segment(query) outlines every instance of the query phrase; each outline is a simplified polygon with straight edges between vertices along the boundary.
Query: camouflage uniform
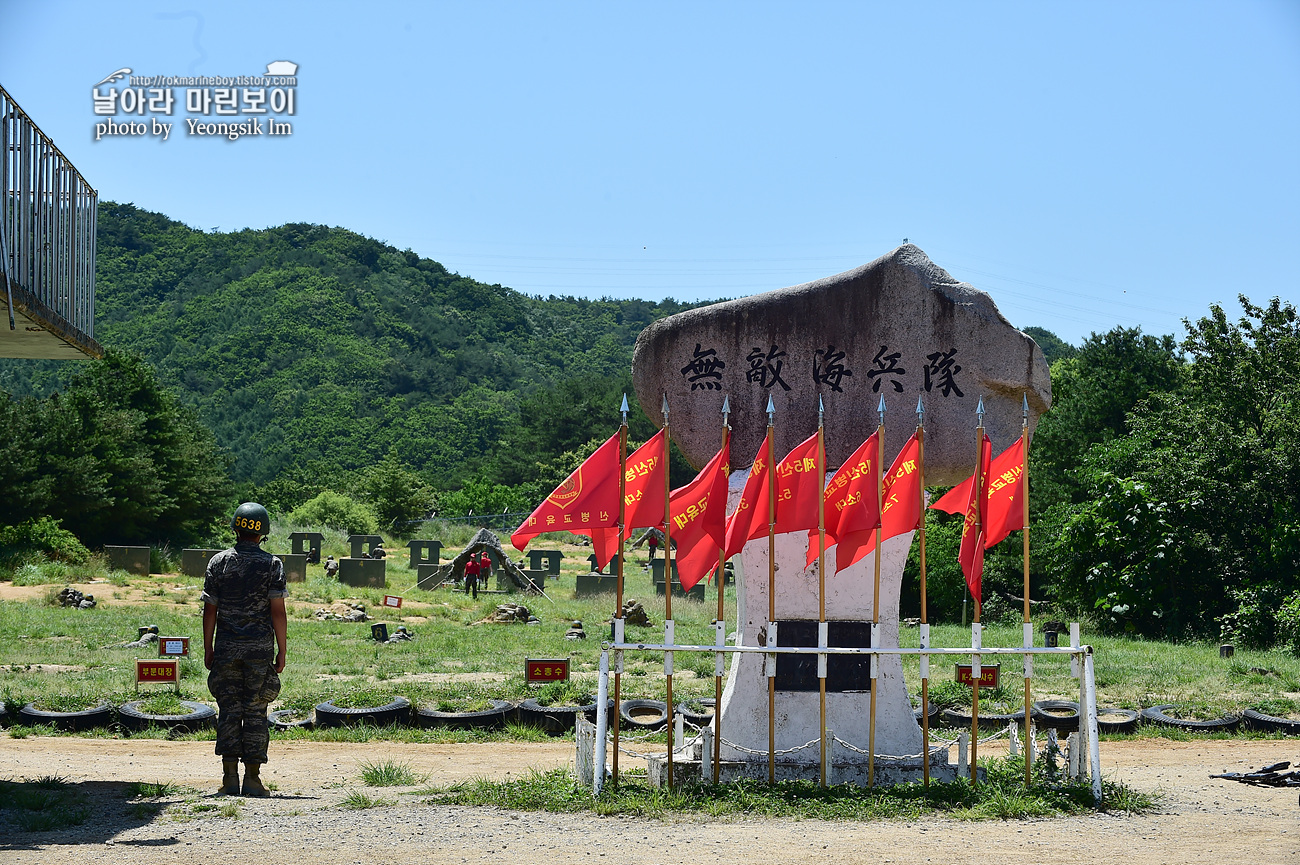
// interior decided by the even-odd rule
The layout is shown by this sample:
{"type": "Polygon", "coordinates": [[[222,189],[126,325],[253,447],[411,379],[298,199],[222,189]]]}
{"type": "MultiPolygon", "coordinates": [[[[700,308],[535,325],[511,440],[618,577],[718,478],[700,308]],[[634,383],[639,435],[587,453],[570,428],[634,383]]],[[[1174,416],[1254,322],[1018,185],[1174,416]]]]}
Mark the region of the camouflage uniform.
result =
{"type": "Polygon", "coordinates": [[[215,753],[224,757],[242,757],[245,763],[266,763],[269,738],[267,706],[280,693],[280,681],[275,669],[275,640],[269,600],[288,596],[282,562],[254,543],[242,542],[212,557],[207,567],[201,600],[216,607],[217,615],[213,662],[208,679],[209,688],[219,707],[215,753]]]}

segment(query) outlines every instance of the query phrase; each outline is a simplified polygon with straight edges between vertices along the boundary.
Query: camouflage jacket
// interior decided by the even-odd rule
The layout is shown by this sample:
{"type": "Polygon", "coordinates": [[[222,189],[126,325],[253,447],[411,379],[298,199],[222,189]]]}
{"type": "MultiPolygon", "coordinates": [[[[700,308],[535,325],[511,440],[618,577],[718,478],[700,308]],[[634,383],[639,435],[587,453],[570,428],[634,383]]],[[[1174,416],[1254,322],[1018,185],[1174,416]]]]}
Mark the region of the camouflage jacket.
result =
{"type": "Polygon", "coordinates": [[[287,597],[286,582],[281,561],[262,549],[257,544],[242,542],[212,557],[207,567],[201,600],[216,607],[217,615],[214,651],[218,658],[270,658],[275,656],[275,642],[270,610],[270,599],[287,597]]]}

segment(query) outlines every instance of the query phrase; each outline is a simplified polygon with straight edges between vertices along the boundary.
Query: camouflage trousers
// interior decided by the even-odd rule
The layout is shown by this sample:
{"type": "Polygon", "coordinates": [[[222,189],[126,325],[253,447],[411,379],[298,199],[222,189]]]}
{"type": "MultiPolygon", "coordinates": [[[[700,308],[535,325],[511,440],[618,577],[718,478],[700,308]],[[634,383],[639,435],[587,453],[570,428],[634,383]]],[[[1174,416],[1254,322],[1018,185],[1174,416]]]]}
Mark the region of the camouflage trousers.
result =
{"type": "Polygon", "coordinates": [[[223,757],[242,757],[245,763],[266,763],[268,758],[269,730],[266,707],[279,695],[281,685],[272,659],[226,659],[215,662],[209,674],[208,687],[219,707],[215,753],[223,757]]]}

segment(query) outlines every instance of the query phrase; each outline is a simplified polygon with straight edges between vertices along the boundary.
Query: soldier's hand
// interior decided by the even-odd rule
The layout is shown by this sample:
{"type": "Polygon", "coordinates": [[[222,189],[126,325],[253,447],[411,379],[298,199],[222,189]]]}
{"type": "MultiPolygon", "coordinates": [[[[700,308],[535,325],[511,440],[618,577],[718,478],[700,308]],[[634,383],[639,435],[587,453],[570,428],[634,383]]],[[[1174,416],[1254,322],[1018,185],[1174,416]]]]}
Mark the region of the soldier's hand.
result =
{"type": "Polygon", "coordinates": [[[284,671],[286,664],[286,653],[282,649],[277,655],[275,669],[278,675],[284,671]]]}
{"type": "Polygon", "coordinates": [[[211,670],[213,666],[213,649],[205,647],[204,654],[204,665],[206,669],[211,670]]]}

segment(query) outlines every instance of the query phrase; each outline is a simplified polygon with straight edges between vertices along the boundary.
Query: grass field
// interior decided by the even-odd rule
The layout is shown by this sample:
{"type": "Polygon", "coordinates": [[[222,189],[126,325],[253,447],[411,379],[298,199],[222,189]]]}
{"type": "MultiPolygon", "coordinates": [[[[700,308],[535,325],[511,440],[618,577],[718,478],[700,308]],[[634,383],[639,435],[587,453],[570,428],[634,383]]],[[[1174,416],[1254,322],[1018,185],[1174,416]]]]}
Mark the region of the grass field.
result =
{"type": "MultiPolygon", "coordinates": [[[[370,694],[379,702],[399,694],[422,706],[472,708],[490,697],[519,701],[533,693],[522,679],[525,657],[570,658],[575,684],[595,690],[599,653],[614,606],[613,595],[574,598],[574,575],[587,572],[588,548],[542,540],[536,547],[564,550],[561,580],[547,585],[550,598],[481,594],[477,601],[447,588],[430,592],[410,588],[416,579],[399,544],[388,562],[388,589],[355,589],[325,579],[320,566],[309,566],[307,582],[290,584],[289,661],[282,678],[281,706],[302,710],[347,693],[353,702],[370,694]],[[361,600],[375,621],[406,625],[416,635],[412,643],[378,644],[371,637],[370,623],[318,622],[315,610],[345,598],[361,600]],[[540,626],[477,624],[505,600],[525,604],[541,621],[540,626]],[[583,621],[589,639],[570,642],[563,635],[574,619],[583,621]],[[383,594],[401,594],[405,600],[400,611],[382,608],[383,594]]],[[[176,575],[128,576],[97,563],[87,568],[26,567],[19,578],[0,586],[0,657],[0,698],[13,707],[36,699],[66,705],[136,700],[132,660],[156,656],[156,650],[114,647],[135,638],[138,626],[157,624],[164,635],[191,637],[192,656],[182,662],[181,699],[210,701],[201,656],[201,579],[176,575]],[[47,603],[67,580],[82,586],[83,576],[101,581],[89,587],[101,600],[93,610],[64,609],[47,603]]],[[[1300,659],[1283,652],[1239,652],[1232,660],[1219,659],[1217,645],[1194,643],[1178,645],[1085,634],[1084,641],[1096,647],[1096,672],[1100,704],[1131,708],[1178,702],[1210,716],[1254,706],[1276,716],[1300,711],[1300,659]]],[[[712,643],[716,596],[711,586],[706,603],[674,599],[677,641],[685,643],[712,643]]],[[[626,597],[642,600],[653,622],[650,628],[629,627],[629,636],[658,640],[662,634],[663,599],[655,595],[639,554],[626,567],[626,597]]],[[[663,698],[662,657],[648,652],[628,656],[623,685],[624,698],[663,698]]],[[[712,655],[681,655],[676,662],[675,698],[714,695],[712,655]]],[[[1034,698],[1078,699],[1078,689],[1067,660],[1036,660],[1034,698]]],[[[937,701],[961,701],[964,689],[950,687],[951,668],[932,662],[932,691],[937,701]]],[[[498,733],[407,731],[401,736],[442,741],[531,734],[517,730],[498,733]]],[[[1004,660],[1002,697],[1013,703],[1022,699],[1019,659],[1004,660]]],[[[1020,642],[1020,626],[985,626],[984,645],[1014,646],[1020,642]]],[[[934,626],[933,645],[969,646],[969,631],[958,626],[934,626]]],[[[325,553],[346,554],[345,537],[328,532],[325,553]]],[[[368,731],[294,732],[291,736],[370,736],[368,731]]],[[[917,663],[904,661],[910,691],[919,692],[917,663]]],[[[917,646],[917,629],[902,628],[902,645],[917,646]]],[[[734,622],[734,593],[728,593],[727,619],[734,622]]]]}

